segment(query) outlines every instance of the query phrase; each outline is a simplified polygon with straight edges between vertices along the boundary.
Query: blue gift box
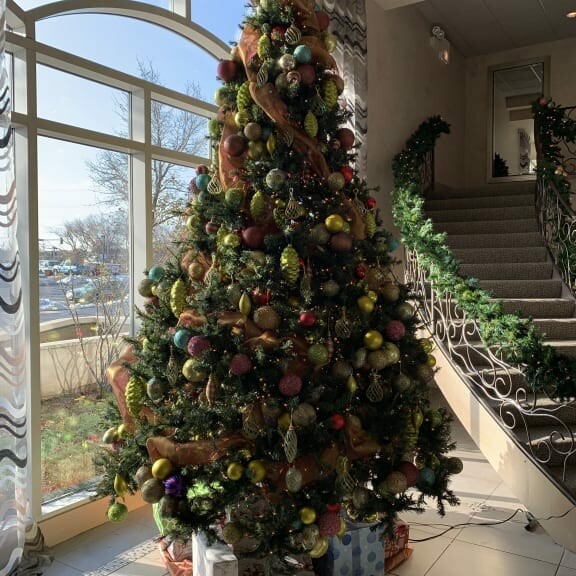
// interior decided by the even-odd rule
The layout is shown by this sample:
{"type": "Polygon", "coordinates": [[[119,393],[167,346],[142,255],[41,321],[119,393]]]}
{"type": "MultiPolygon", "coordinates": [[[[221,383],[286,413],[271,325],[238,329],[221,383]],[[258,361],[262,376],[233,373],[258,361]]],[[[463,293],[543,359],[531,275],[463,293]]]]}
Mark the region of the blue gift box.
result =
{"type": "Polygon", "coordinates": [[[341,539],[337,537],[330,538],[330,549],[333,560],[333,576],[382,576],[385,572],[384,542],[383,537],[384,528],[372,529],[370,524],[355,524],[347,522],[347,530],[341,539]]]}

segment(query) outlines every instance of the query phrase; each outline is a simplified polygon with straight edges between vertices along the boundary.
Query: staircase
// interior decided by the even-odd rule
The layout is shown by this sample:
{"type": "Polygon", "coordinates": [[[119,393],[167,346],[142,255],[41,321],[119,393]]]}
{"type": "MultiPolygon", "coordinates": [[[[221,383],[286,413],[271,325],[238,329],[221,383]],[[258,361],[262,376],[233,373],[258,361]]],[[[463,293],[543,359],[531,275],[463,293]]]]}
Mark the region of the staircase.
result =
{"type": "MultiPolygon", "coordinates": [[[[542,524],[558,542],[574,551],[576,547],[576,511],[564,514],[576,504],[576,403],[562,404],[542,393],[531,393],[521,373],[491,361],[483,350],[478,334],[464,323],[451,328],[451,360],[445,358],[437,381],[456,413],[493,465],[527,508],[537,517],[564,516],[542,524]],[[468,383],[470,398],[461,392],[462,384],[456,380],[463,376],[468,383]]],[[[460,274],[479,279],[481,287],[503,302],[504,310],[532,318],[548,344],[556,347],[566,354],[576,355],[576,302],[563,283],[539,234],[534,202],[534,183],[501,183],[482,190],[460,191],[438,189],[426,195],[426,215],[433,221],[435,230],[447,232],[446,242],[460,263],[460,274]]]]}

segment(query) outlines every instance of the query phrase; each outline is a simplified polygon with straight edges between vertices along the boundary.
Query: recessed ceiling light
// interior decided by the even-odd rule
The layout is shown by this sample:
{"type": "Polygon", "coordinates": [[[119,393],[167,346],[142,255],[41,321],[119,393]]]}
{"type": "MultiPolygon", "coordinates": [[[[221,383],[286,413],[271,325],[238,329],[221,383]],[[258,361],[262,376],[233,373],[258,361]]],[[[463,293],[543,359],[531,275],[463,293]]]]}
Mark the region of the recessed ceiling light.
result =
{"type": "Polygon", "coordinates": [[[572,19],[576,18],[576,11],[571,11],[566,14],[566,17],[572,19]]]}

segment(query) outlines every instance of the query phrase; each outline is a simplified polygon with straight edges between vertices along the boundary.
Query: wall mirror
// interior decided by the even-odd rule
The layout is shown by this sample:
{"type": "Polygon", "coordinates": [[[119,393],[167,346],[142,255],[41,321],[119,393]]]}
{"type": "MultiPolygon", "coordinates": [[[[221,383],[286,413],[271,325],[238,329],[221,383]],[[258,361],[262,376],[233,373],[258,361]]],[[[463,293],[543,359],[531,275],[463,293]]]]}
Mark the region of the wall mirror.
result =
{"type": "Polygon", "coordinates": [[[490,90],[490,110],[488,176],[491,181],[503,179],[515,180],[534,179],[536,166],[536,150],[534,134],[534,121],[531,107],[533,102],[543,94],[548,94],[547,80],[549,67],[545,58],[509,65],[503,65],[490,68],[489,72],[490,90]]]}

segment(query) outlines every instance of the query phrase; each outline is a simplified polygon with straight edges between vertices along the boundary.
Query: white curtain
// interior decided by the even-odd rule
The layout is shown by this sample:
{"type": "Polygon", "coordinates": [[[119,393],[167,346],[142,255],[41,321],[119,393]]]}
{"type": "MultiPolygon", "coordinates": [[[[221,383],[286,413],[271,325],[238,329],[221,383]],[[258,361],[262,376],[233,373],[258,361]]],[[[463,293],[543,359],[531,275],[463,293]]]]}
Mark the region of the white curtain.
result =
{"type": "Polygon", "coordinates": [[[367,58],[367,32],[365,0],[323,0],[323,8],[331,17],[330,31],[338,38],[338,47],[335,54],[341,74],[345,82],[345,96],[350,110],[353,114],[352,121],[356,137],[356,141],[359,146],[358,151],[357,168],[361,176],[365,176],[367,169],[367,99],[368,81],[367,58]]]}
{"type": "Polygon", "coordinates": [[[11,98],[5,50],[5,25],[6,9],[5,0],[0,0],[0,576],[41,574],[41,566],[48,563],[49,558],[43,551],[43,538],[30,513],[30,479],[31,475],[29,453],[28,396],[29,392],[26,379],[24,319],[23,315],[20,259],[16,235],[17,223],[17,208],[10,120],[11,98]]]}

